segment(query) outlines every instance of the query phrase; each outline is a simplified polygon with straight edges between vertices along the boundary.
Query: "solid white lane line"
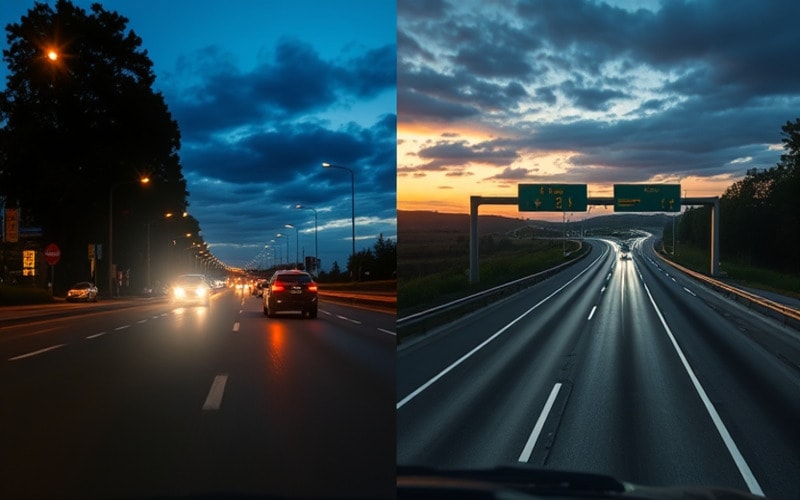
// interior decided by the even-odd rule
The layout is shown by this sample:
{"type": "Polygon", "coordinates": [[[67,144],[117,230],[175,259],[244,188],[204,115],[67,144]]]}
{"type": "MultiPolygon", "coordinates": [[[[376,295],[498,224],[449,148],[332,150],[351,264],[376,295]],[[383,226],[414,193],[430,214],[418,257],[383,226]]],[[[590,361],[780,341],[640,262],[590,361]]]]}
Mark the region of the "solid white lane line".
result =
{"type": "Polygon", "coordinates": [[[765,496],[763,491],[727,429],[713,404],[708,397],[706,392],[700,383],[673,335],[646,284],[643,284],[649,298],[661,323],[672,343],[697,393],[705,407],[742,477],[753,495],[765,496]]]}
{"type": "Polygon", "coordinates": [[[528,462],[540,434],[560,390],[562,384],[559,382],[554,385],[542,411],[538,418],[532,431],[526,443],[518,460],[520,462],[528,462]]]}
{"type": "Polygon", "coordinates": [[[692,295],[692,296],[696,297],[696,294],[686,287],[683,287],[685,291],[692,295]]]}
{"type": "Polygon", "coordinates": [[[87,339],[93,339],[107,334],[107,332],[102,332],[95,334],[84,337],[87,339]]]}
{"type": "Polygon", "coordinates": [[[53,350],[57,349],[67,344],[59,344],[53,346],[42,349],[28,353],[16,356],[8,359],[9,361],[13,361],[30,357],[34,356],[53,350]]]}
{"type": "Polygon", "coordinates": [[[240,323],[239,322],[235,322],[233,326],[233,332],[238,332],[240,327],[240,323]]]}
{"type": "Polygon", "coordinates": [[[594,267],[594,265],[606,256],[608,252],[605,252],[583,270],[570,280],[516,318],[507,324],[443,370],[406,396],[396,404],[396,409],[398,410],[425,390],[441,378],[505,332],[515,324],[553,297],[579,278],[585,273],[594,267]]]}
{"type": "Polygon", "coordinates": [[[594,315],[597,308],[597,306],[593,306],[593,307],[587,319],[587,320],[591,320],[593,316],[594,315]]]}
{"type": "Polygon", "coordinates": [[[380,331],[384,333],[386,333],[390,335],[396,336],[396,333],[392,331],[381,328],[376,328],[380,331]]]}
{"type": "Polygon", "coordinates": [[[217,375],[212,384],[202,409],[205,410],[218,410],[220,407],[227,379],[227,374],[222,375],[217,375]]]}
{"type": "Polygon", "coordinates": [[[115,331],[124,330],[122,329],[130,328],[131,325],[124,325],[115,328],[115,331]]]}

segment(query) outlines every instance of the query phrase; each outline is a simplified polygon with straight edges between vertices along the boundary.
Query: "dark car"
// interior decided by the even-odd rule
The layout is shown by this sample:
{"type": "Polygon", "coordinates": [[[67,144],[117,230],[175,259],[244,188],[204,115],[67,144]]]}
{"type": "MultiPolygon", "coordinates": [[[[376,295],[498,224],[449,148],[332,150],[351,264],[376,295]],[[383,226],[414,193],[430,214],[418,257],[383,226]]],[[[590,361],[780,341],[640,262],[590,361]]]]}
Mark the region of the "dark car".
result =
{"type": "Polygon", "coordinates": [[[275,313],[292,311],[311,318],[316,318],[318,311],[318,289],[317,284],[308,272],[296,270],[280,270],[275,272],[263,290],[262,302],[263,302],[263,313],[269,317],[274,317],[275,313]]]}
{"type": "Polygon", "coordinates": [[[66,298],[67,301],[76,301],[95,302],[97,301],[98,289],[92,282],[79,282],[74,285],[67,291],[66,298]]]}
{"type": "Polygon", "coordinates": [[[200,274],[188,274],[180,276],[172,283],[170,300],[174,303],[179,304],[197,304],[206,306],[210,306],[210,297],[212,290],[204,275],[200,274]]]}

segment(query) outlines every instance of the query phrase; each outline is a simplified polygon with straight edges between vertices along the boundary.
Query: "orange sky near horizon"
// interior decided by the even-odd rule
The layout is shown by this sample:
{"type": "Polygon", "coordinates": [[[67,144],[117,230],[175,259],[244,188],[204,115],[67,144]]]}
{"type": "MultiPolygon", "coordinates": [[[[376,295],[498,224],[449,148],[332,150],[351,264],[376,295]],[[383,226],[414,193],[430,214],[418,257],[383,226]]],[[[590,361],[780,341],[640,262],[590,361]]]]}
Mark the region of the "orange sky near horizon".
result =
{"type": "MultiPolygon", "coordinates": [[[[454,169],[403,171],[426,164],[416,153],[424,145],[434,143],[442,138],[443,130],[432,126],[418,125],[411,127],[398,123],[398,155],[397,210],[426,210],[450,213],[470,213],[470,195],[516,197],[519,184],[552,183],[581,183],[574,180],[566,180],[561,176],[570,168],[566,160],[576,153],[568,151],[554,152],[523,158],[505,166],[474,164],[454,169]],[[535,175],[520,179],[500,179],[496,178],[506,167],[536,169],[535,175]]],[[[671,176],[649,179],[650,184],[680,184],[684,197],[698,197],[721,196],[728,187],[741,178],[727,174],[715,176],[688,176],[681,179],[671,176]]],[[[481,205],[480,215],[499,215],[517,218],[532,218],[544,220],[562,220],[562,213],[520,212],[514,205],[481,205]]],[[[613,184],[625,182],[587,182],[589,197],[613,197],[613,184]]],[[[469,142],[489,140],[485,130],[459,130],[448,131],[469,142]]],[[[600,215],[613,214],[613,207],[590,206],[589,212],[574,212],[575,217],[588,217],[600,215]]]]}

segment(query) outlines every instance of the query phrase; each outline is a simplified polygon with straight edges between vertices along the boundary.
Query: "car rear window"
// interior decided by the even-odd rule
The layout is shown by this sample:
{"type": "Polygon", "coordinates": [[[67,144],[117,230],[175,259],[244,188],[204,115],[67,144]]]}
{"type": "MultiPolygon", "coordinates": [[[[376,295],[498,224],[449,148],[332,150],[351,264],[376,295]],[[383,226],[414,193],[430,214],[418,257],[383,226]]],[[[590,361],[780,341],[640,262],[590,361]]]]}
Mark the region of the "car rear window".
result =
{"type": "Polygon", "coordinates": [[[310,276],[306,275],[279,275],[275,280],[286,283],[297,283],[301,284],[310,283],[312,280],[310,276]]]}

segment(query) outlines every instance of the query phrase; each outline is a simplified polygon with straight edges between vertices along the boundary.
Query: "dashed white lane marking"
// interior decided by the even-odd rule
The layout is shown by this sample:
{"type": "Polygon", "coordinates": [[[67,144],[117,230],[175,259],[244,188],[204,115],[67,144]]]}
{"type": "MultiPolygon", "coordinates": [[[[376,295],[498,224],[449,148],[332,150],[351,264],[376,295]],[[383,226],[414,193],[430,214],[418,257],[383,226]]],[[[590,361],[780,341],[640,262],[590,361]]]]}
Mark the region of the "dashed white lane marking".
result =
{"type": "Polygon", "coordinates": [[[601,289],[600,293],[602,294],[603,293],[606,291],[606,287],[604,285],[601,289]]]}
{"type": "Polygon", "coordinates": [[[336,317],[343,320],[348,321],[355,324],[363,324],[360,321],[349,318],[345,316],[339,315],[337,313],[336,317]]]}
{"type": "Polygon", "coordinates": [[[9,361],[13,361],[30,357],[34,356],[53,350],[57,349],[67,344],[59,344],[53,346],[42,349],[28,353],[16,356],[8,359],[9,361]]]}
{"type": "Polygon", "coordinates": [[[143,319],[138,321],[137,320],[137,324],[142,324],[147,322],[149,320],[145,319],[143,319]]]}
{"type": "Polygon", "coordinates": [[[587,321],[592,319],[592,318],[596,311],[597,307],[598,306],[593,306],[593,307],[587,319],[587,321]]]}
{"type": "Polygon", "coordinates": [[[233,326],[233,332],[238,332],[240,327],[240,323],[239,322],[235,322],[233,326]]]}
{"type": "Polygon", "coordinates": [[[107,332],[99,332],[99,333],[91,335],[84,337],[87,339],[93,339],[107,334],[107,332]]]}
{"type": "Polygon", "coordinates": [[[215,377],[202,409],[205,410],[218,410],[220,407],[227,379],[227,374],[222,374],[215,377]]]}
{"type": "Polygon", "coordinates": [[[123,326],[116,327],[115,330],[116,331],[122,330],[128,328],[130,328],[131,325],[121,325],[123,326]]]}
{"type": "Polygon", "coordinates": [[[544,425],[560,390],[562,384],[560,382],[555,384],[550,394],[540,415],[539,416],[518,460],[520,462],[527,462],[529,459],[544,425]]]}
{"type": "Polygon", "coordinates": [[[684,290],[693,296],[696,297],[696,294],[686,287],[683,287],[684,290]]]}
{"type": "Polygon", "coordinates": [[[396,336],[396,333],[392,331],[381,328],[376,328],[380,331],[384,333],[386,333],[390,335],[396,336]]]}

